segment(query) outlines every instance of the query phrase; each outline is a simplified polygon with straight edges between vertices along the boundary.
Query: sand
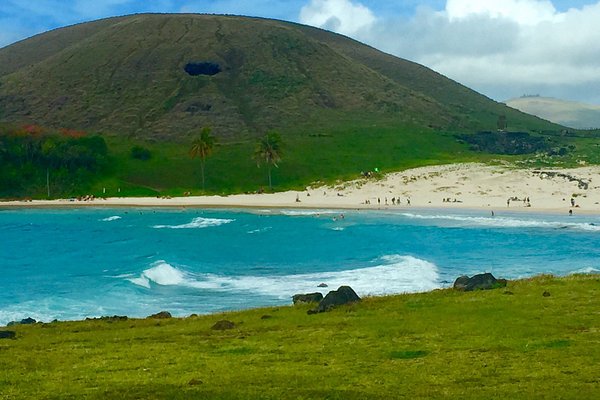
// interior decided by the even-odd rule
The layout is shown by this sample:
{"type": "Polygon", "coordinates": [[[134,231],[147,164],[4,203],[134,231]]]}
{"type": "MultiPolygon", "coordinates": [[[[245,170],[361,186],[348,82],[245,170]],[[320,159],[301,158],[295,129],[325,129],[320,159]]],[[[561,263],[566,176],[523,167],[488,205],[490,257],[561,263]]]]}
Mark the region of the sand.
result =
{"type": "Polygon", "coordinates": [[[47,201],[1,201],[0,206],[36,207],[83,206],[200,207],[317,208],[359,209],[363,208],[388,209],[413,207],[418,208],[481,209],[497,212],[506,211],[534,211],[566,214],[572,209],[574,214],[585,213],[600,214],[600,166],[565,169],[518,169],[508,166],[495,166],[473,163],[423,167],[386,175],[382,178],[363,178],[330,186],[310,187],[303,191],[290,191],[271,194],[245,194],[225,196],[196,196],[169,198],[112,198],[81,201],[64,199],[47,201]]]}

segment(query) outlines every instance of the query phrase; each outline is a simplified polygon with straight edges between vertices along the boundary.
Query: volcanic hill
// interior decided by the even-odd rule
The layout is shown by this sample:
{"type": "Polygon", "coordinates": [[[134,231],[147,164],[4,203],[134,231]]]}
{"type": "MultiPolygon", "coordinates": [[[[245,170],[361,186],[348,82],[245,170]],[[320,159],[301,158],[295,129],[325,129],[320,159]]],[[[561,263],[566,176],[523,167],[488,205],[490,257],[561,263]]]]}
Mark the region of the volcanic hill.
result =
{"type": "Polygon", "coordinates": [[[552,122],[576,129],[600,129],[600,106],[578,102],[539,96],[521,96],[523,97],[507,100],[505,103],[509,106],[532,115],[535,115],[552,122]]]}
{"type": "Polygon", "coordinates": [[[385,121],[387,125],[412,126],[430,130],[459,131],[495,129],[498,118],[503,114],[514,129],[557,129],[555,125],[497,103],[421,65],[389,55],[346,37],[319,29],[282,21],[234,16],[167,14],[142,14],[105,19],[50,31],[0,49],[0,121],[23,124],[32,123],[50,127],[63,127],[131,137],[182,141],[201,126],[210,126],[223,141],[255,136],[269,129],[278,129],[284,132],[303,132],[326,129],[348,120],[373,125],[385,121]]]}

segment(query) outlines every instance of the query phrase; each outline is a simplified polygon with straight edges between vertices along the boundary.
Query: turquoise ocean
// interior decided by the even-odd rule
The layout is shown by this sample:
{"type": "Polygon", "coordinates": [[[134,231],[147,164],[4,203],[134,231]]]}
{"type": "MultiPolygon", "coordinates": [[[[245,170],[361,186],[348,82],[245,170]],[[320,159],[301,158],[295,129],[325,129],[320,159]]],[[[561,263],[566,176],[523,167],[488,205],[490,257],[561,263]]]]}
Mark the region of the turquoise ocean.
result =
{"type": "Polygon", "coordinates": [[[341,285],[350,285],[362,296],[426,291],[450,286],[458,275],[486,272],[509,279],[548,273],[559,275],[600,272],[600,217],[498,212],[493,218],[487,211],[462,211],[403,209],[383,211],[286,210],[135,209],[82,208],[78,209],[0,209],[0,325],[28,317],[45,322],[111,315],[142,317],[164,310],[182,316],[248,308],[291,304],[292,294],[319,291],[324,293],[341,285]],[[323,282],[328,288],[318,288],[323,282]]]}

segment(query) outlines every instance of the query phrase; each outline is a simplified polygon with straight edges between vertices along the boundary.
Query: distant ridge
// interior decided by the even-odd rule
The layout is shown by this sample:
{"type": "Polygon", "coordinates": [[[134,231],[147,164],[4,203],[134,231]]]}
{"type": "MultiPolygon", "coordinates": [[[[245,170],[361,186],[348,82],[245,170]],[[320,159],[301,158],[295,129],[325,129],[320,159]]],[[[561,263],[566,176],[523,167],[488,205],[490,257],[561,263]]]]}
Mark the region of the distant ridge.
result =
{"type": "Polygon", "coordinates": [[[517,129],[556,129],[556,126],[500,104],[425,67],[387,54],[343,36],[319,29],[288,22],[248,17],[184,14],[141,14],[96,21],[54,30],[0,49],[0,121],[79,129],[162,140],[180,140],[201,126],[211,126],[219,137],[226,140],[255,135],[268,129],[278,129],[287,132],[325,130],[340,121],[355,120],[372,126],[381,123],[444,131],[493,129],[500,115],[505,115],[511,126],[517,129]]]}
{"type": "Polygon", "coordinates": [[[571,101],[539,96],[529,96],[511,99],[505,102],[509,106],[529,114],[535,115],[539,117],[558,124],[577,129],[596,129],[600,128],[600,106],[571,101]]]}

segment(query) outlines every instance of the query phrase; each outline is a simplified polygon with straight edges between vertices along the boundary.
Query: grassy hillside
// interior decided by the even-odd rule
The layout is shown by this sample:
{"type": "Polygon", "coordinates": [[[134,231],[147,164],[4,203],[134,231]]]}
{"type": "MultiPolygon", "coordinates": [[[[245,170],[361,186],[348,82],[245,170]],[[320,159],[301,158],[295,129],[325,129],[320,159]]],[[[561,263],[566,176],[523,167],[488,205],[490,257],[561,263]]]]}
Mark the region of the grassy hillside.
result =
{"type": "Polygon", "coordinates": [[[103,20],[56,30],[0,49],[0,117],[6,121],[85,130],[175,141],[189,135],[190,131],[201,126],[212,126],[221,138],[226,140],[258,135],[265,130],[275,128],[291,133],[299,127],[306,131],[343,124],[349,119],[359,118],[367,124],[377,124],[390,119],[397,128],[413,126],[441,129],[492,129],[498,116],[506,114],[516,129],[557,129],[553,125],[495,102],[424,67],[386,54],[345,37],[318,29],[280,21],[244,17],[178,14],[174,15],[137,15],[103,20]],[[190,76],[185,69],[187,63],[217,63],[221,71],[214,75],[190,76]]]}
{"type": "Polygon", "coordinates": [[[121,398],[168,399],[204,398],[219,399],[422,399],[439,398],[492,399],[600,398],[600,383],[596,367],[600,362],[600,278],[597,274],[556,279],[548,276],[509,283],[506,289],[467,293],[442,290],[429,293],[373,298],[323,314],[307,315],[308,306],[270,308],[182,319],[64,322],[4,328],[16,331],[16,339],[0,339],[0,393],[7,399],[121,398]],[[235,322],[235,328],[230,330],[211,330],[215,322],[223,319],[235,322]]]}

